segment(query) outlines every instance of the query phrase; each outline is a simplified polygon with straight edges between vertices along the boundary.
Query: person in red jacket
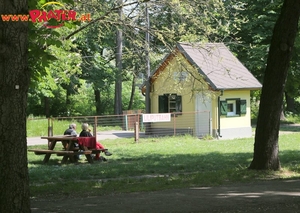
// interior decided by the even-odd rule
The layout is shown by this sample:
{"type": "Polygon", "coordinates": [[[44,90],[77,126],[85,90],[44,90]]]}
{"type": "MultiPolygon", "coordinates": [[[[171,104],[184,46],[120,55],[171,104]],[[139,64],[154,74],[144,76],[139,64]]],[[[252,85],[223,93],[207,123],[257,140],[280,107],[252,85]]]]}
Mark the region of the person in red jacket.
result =
{"type": "MultiPolygon", "coordinates": [[[[86,123],[83,123],[81,127],[82,127],[82,131],[80,132],[79,137],[93,137],[93,135],[89,132],[91,131],[88,127],[90,126],[86,123]]],[[[104,152],[106,156],[110,156],[113,154],[111,153],[106,149],[105,148],[101,143],[97,142],[96,143],[96,149],[98,150],[102,149],[106,150],[104,152]]],[[[107,161],[107,159],[103,157],[100,157],[100,153],[97,153],[94,159],[95,160],[100,160],[107,161]]]]}

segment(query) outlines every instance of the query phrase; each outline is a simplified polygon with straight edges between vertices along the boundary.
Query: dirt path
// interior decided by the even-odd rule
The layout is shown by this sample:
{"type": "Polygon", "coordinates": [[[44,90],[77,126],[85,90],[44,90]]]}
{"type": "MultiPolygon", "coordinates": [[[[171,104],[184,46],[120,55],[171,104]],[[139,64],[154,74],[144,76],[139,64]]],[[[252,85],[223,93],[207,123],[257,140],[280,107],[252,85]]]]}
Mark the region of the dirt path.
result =
{"type": "Polygon", "coordinates": [[[293,213],[300,212],[300,180],[287,180],[283,181],[277,180],[272,181],[264,181],[246,184],[239,184],[217,187],[205,187],[182,189],[168,190],[152,192],[144,192],[112,195],[96,197],[89,197],[65,198],[57,200],[51,198],[43,199],[32,199],[31,204],[33,213],[38,213],[55,212],[59,213],[66,212],[95,213],[99,212],[104,213],[144,213],[191,212],[229,213],[259,213],[263,212],[278,213],[293,213]]]}

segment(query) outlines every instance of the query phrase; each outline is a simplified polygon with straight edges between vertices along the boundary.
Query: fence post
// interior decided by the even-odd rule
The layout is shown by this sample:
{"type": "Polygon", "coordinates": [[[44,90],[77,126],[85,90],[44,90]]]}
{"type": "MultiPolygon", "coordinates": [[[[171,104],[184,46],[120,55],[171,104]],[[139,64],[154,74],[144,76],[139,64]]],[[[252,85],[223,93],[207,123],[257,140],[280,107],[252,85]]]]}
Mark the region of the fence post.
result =
{"type": "Polygon", "coordinates": [[[141,129],[144,129],[143,120],[143,116],[142,115],[144,114],[140,113],[142,114],[138,114],[139,118],[138,121],[139,119],[140,123],[141,129]]]}
{"type": "Polygon", "coordinates": [[[134,132],[135,142],[138,142],[139,138],[139,122],[135,122],[134,128],[134,132]]]}
{"type": "Polygon", "coordinates": [[[212,131],[212,120],[211,115],[209,110],[209,127],[210,125],[209,131],[209,135],[212,136],[213,136],[212,131]]]}
{"type": "Polygon", "coordinates": [[[53,136],[53,120],[50,118],[48,118],[48,136],[53,136]]]}
{"type": "Polygon", "coordinates": [[[94,120],[93,136],[96,138],[96,142],[97,140],[97,118],[95,115],[94,120]]]}
{"type": "Polygon", "coordinates": [[[126,113],[125,118],[125,130],[128,131],[128,115],[126,113]]]}
{"type": "Polygon", "coordinates": [[[175,137],[176,134],[176,117],[174,112],[173,117],[173,131],[175,137]]]}

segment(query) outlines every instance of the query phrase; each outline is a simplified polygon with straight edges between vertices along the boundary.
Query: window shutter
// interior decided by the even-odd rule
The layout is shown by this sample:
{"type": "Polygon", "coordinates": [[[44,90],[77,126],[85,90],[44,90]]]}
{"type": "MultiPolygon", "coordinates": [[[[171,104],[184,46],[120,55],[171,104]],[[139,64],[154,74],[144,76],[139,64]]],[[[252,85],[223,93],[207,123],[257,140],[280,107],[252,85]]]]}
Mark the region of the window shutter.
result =
{"type": "Polygon", "coordinates": [[[246,114],[247,110],[247,107],[246,100],[240,100],[240,113],[242,114],[246,114]]]}
{"type": "Polygon", "coordinates": [[[178,112],[182,112],[182,96],[177,96],[176,99],[176,111],[178,112]]]}
{"type": "Polygon", "coordinates": [[[227,101],[220,101],[220,109],[221,115],[227,115],[227,101]]]}
{"type": "Polygon", "coordinates": [[[241,108],[240,101],[241,103],[240,99],[237,99],[236,102],[236,115],[240,115],[241,113],[241,108]]]}
{"type": "Polygon", "coordinates": [[[159,98],[159,113],[164,113],[168,112],[168,97],[164,95],[162,96],[157,97],[159,98]]]}

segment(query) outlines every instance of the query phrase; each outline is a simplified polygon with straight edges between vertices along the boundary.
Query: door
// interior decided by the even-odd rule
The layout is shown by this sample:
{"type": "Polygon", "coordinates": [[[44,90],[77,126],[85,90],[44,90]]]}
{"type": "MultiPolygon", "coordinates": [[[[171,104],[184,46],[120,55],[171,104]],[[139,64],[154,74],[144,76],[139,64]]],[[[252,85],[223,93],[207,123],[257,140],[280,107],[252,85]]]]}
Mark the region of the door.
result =
{"type": "Polygon", "coordinates": [[[196,106],[195,107],[196,111],[195,122],[196,136],[201,138],[206,136],[208,135],[212,135],[211,119],[211,115],[212,107],[211,97],[207,96],[203,94],[197,94],[196,97],[196,103],[195,101],[196,106]]]}

